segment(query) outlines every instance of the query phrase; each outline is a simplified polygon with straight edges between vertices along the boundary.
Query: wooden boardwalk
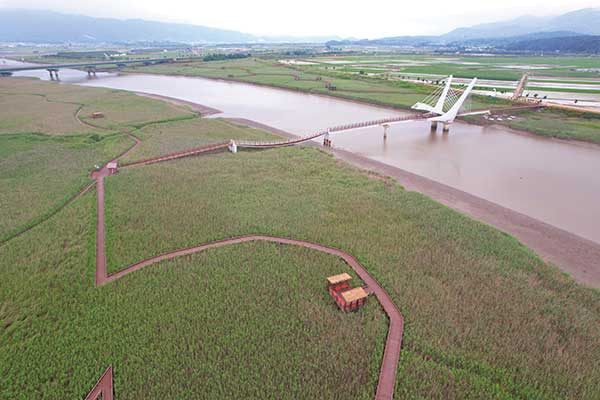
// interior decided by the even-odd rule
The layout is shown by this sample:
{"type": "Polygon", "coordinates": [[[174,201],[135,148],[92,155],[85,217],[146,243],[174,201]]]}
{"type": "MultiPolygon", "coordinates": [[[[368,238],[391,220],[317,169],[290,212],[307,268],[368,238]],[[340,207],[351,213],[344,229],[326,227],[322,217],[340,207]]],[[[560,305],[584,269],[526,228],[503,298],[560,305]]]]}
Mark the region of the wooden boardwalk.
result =
{"type": "MultiPolygon", "coordinates": [[[[97,196],[96,255],[96,268],[95,279],[96,285],[106,284],[154,263],[199,252],[208,249],[254,241],[262,241],[273,242],[285,245],[299,246],[337,256],[344,260],[348,266],[352,268],[368,287],[370,293],[376,297],[390,321],[376,393],[375,400],[393,400],[397,369],[403,337],[404,319],[398,308],[385,290],[352,255],[341,250],[306,241],[267,235],[249,235],[223,239],[169,252],[137,262],[112,274],[107,274],[106,257],[105,230],[105,200],[104,179],[111,174],[106,166],[91,175],[96,184],[97,196]]],[[[179,152],[131,163],[125,166],[139,166],[162,162],[195,155],[204,154],[227,148],[226,143],[205,146],[187,151],[179,152]]],[[[106,384],[106,373],[88,396],[88,399],[96,399],[99,394],[98,387],[103,382],[103,388],[106,384]],[[91,396],[94,392],[96,397],[91,396]]],[[[140,143],[136,139],[136,144],[126,151],[123,155],[127,153],[140,143]]],[[[112,397],[112,368],[110,373],[112,397]]]]}

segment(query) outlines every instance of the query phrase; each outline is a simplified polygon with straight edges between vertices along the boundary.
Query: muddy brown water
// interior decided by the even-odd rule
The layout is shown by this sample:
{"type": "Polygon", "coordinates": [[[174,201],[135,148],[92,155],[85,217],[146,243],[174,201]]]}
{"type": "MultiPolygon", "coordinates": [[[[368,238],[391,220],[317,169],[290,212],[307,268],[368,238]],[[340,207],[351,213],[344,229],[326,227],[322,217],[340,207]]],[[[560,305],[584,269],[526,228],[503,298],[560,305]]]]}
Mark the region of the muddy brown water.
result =
{"type": "MultiPolygon", "coordinates": [[[[450,133],[431,132],[427,121],[394,124],[389,130],[387,140],[383,139],[382,128],[370,128],[332,135],[335,146],[443,183],[535,218],[600,244],[600,146],[544,138],[518,132],[499,126],[478,126],[458,122],[452,125],[450,133]]],[[[224,111],[216,116],[248,118],[299,135],[305,135],[330,126],[403,114],[404,112],[322,96],[239,83],[197,78],[144,75],[128,75],[100,74],[98,79],[87,80],[81,71],[61,71],[62,82],[143,92],[166,96],[202,104],[224,111]]],[[[47,71],[27,72],[27,75],[47,78],[47,71]]]]}

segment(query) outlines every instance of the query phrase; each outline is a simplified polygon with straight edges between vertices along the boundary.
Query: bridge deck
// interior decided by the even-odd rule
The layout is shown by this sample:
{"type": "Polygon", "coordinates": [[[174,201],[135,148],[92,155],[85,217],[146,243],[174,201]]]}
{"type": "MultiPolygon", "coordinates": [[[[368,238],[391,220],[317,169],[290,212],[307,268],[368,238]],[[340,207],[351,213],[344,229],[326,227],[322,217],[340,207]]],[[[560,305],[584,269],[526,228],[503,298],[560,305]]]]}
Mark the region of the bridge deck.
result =
{"type": "Polygon", "coordinates": [[[268,148],[289,146],[309,141],[325,135],[329,133],[333,133],[376,126],[401,122],[426,119],[426,118],[430,117],[430,114],[416,114],[412,115],[386,118],[382,119],[354,123],[343,125],[335,126],[319,132],[300,138],[274,142],[238,142],[236,146],[243,148],[268,148]]]}
{"type": "Polygon", "coordinates": [[[163,62],[170,62],[174,60],[171,58],[155,58],[153,59],[120,60],[101,61],[80,63],[51,64],[38,64],[27,66],[18,66],[6,68],[0,68],[0,73],[13,72],[32,70],[37,70],[67,68],[75,68],[96,66],[124,64],[143,63],[148,62],[152,63],[163,62]]]}

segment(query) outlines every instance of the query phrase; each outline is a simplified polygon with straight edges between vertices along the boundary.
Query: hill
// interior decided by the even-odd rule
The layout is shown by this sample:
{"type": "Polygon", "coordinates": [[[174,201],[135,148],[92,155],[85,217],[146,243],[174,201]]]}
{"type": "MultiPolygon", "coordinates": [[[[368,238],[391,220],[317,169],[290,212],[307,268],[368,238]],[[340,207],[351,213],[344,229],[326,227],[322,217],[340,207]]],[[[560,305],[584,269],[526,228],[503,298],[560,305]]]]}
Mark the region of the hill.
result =
{"type": "Polygon", "coordinates": [[[554,17],[521,16],[512,20],[492,23],[481,24],[469,27],[458,28],[440,37],[445,41],[452,41],[465,40],[479,38],[496,38],[528,34],[538,32],[566,31],[575,32],[582,34],[596,35],[600,34],[600,8],[588,8],[574,11],[554,17]]]}
{"type": "Polygon", "coordinates": [[[174,23],[167,23],[137,19],[124,20],[111,18],[99,18],[80,15],[64,14],[50,11],[28,10],[0,10],[0,42],[62,43],[66,42],[89,43],[117,43],[156,42],[165,43],[169,42],[178,43],[214,43],[297,42],[311,42],[318,43],[337,38],[335,37],[301,37],[281,36],[263,37],[231,30],[227,30],[197,25],[174,23]]]}
{"type": "Polygon", "coordinates": [[[545,38],[521,41],[510,44],[506,46],[506,50],[517,51],[531,51],[578,53],[600,54],[600,36],[577,36],[553,38],[545,38]]]}
{"type": "Polygon", "coordinates": [[[167,23],[139,20],[123,20],[107,18],[97,18],[80,15],[63,14],[49,11],[9,10],[2,10],[0,14],[0,41],[11,42],[142,42],[160,41],[217,43],[222,42],[245,42],[258,40],[255,36],[239,32],[195,25],[167,23]]]}
{"type": "MultiPolygon", "coordinates": [[[[498,47],[506,47],[513,44],[527,41],[562,38],[589,35],[600,35],[600,8],[587,8],[552,17],[523,16],[509,21],[481,24],[470,27],[458,28],[448,33],[438,36],[403,36],[389,37],[370,40],[366,39],[358,40],[333,41],[326,43],[331,46],[345,45],[398,46],[457,46],[482,45],[498,47]]],[[[577,42],[574,40],[567,40],[566,44],[577,42]]],[[[565,50],[573,52],[579,52],[576,50],[565,50]]],[[[588,39],[584,43],[589,44],[588,39]]],[[[582,48],[587,51],[587,47],[582,48]]]]}

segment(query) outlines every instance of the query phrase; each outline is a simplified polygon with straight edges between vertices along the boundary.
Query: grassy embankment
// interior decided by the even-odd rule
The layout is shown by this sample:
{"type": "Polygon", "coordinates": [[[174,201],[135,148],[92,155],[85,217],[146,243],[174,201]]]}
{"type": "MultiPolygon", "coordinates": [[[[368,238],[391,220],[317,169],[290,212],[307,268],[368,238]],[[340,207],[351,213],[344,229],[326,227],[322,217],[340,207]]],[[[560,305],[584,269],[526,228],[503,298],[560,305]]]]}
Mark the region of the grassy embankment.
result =
{"type": "Polygon", "coordinates": [[[133,131],[162,120],[166,121],[195,118],[195,113],[163,102],[139,97],[127,92],[103,89],[94,89],[65,85],[58,85],[31,79],[4,78],[0,80],[0,185],[4,188],[0,193],[0,243],[5,241],[40,222],[59,209],[70,198],[89,182],[89,173],[96,164],[101,165],[133,144],[133,140],[121,132],[133,131]],[[90,114],[98,110],[105,114],[104,118],[92,119],[90,114]]]}
{"type": "MultiPolygon", "coordinates": [[[[313,66],[292,68],[269,61],[257,59],[245,59],[214,62],[201,62],[166,64],[130,69],[133,71],[173,75],[185,75],[227,79],[324,94],[381,105],[402,108],[408,108],[413,104],[421,100],[431,92],[431,88],[423,85],[406,82],[393,81],[349,75],[313,66]],[[330,82],[338,88],[335,92],[325,88],[325,82],[330,82]]],[[[546,110],[540,114],[533,112],[523,112],[524,121],[512,123],[512,127],[542,135],[548,135],[553,131],[552,136],[560,138],[600,142],[600,119],[587,115],[572,115],[568,118],[564,118],[564,112],[553,110],[546,110]]],[[[499,108],[510,106],[507,101],[483,96],[472,96],[471,109],[499,108]]],[[[480,116],[476,119],[470,118],[471,122],[484,123],[480,116]]],[[[509,124],[506,122],[496,122],[500,124],[509,124]]]]}
{"type": "MultiPolygon", "coordinates": [[[[600,115],[591,113],[582,113],[571,111],[552,109],[545,109],[536,111],[524,111],[519,113],[517,119],[511,120],[495,121],[492,123],[502,125],[519,130],[533,132],[539,135],[567,140],[577,140],[600,144],[600,115]]],[[[474,116],[466,117],[467,121],[480,124],[490,124],[481,117],[474,116]]]]}

